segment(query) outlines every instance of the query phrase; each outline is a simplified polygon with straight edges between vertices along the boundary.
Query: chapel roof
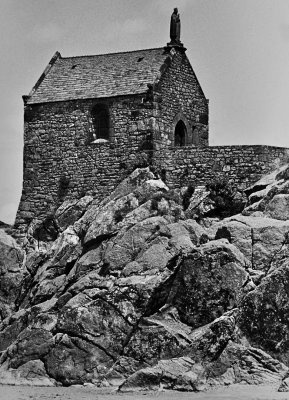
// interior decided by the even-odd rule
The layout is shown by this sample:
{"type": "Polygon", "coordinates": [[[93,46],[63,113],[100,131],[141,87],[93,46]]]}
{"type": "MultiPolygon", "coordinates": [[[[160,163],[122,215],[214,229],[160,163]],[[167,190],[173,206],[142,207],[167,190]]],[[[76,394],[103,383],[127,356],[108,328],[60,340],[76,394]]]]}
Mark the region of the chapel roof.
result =
{"type": "Polygon", "coordinates": [[[171,55],[163,48],[157,48],[99,55],[68,57],[62,57],[57,51],[27,98],[27,104],[31,104],[92,98],[99,98],[116,96],[140,94],[146,92],[148,88],[147,85],[155,82],[161,75],[166,64],[165,62],[171,55]]]}

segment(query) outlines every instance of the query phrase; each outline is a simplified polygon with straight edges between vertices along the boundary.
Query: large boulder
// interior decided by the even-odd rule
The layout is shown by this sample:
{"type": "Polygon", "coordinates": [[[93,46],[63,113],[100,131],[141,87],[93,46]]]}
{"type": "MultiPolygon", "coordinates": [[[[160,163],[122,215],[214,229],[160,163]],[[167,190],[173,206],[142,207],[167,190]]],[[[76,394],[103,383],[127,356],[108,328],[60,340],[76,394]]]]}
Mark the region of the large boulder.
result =
{"type": "Polygon", "coordinates": [[[177,309],[183,322],[195,328],[199,327],[208,323],[219,317],[224,313],[238,306],[242,298],[247,291],[252,289],[252,284],[248,273],[245,269],[246,263],[245,259],[240,251],[225,240],[207,242],[209,243],[203,245],[183,258],[179,265],[178,269],[169,285],[166,283],[163,289],[159,291],[160,299],[164,298],[164,293],[166,293],[166,304],[173,304],[177,309]]]}
{"type": "Polygon", "coordinates": [[[268,217],[274,218],[280,220],[288,220],[289,218],[289,194],[280,193],[280,194],[275,195],[266,205],[264,210],[264,214],[270,216],[268,217]]]}

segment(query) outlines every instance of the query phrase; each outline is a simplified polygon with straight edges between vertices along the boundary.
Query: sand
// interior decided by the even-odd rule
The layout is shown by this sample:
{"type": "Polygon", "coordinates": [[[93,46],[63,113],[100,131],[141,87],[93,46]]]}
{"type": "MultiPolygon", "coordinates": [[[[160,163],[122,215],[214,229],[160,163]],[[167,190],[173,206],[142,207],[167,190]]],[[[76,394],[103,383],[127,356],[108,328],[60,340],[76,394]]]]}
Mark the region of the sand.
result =
{"type": "Polygon", "coordinates": [[[91,388],[75,387],[37,387],[0,385],[0,400],[46,400],[50,399],[69,400],[289,400],[289,393],[278,393],[276,387],[269,386],[241,385],[233,385],[229,387],[222,387],[209,392],[195,393],[188,393],[167,391],[151,393],[133,393],[125,394],[113,393],[108,389],[103,390],[91,388]]]}

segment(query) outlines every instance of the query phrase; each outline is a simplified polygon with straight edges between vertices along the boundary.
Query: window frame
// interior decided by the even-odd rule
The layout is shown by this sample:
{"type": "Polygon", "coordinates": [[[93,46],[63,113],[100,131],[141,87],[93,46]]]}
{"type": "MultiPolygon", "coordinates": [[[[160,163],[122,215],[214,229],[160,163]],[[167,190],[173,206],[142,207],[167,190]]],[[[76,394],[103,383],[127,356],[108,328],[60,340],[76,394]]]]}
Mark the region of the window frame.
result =
{"type": "Polygon", "coordinates": [[[111,132],[110,115],[110,111],[108,105],[104,103],[95,103],[91,108],[90,114],[92,125],[92,131],[90,135],[91,137],[90,143],[103,143],[111,141],[111,132]]]}

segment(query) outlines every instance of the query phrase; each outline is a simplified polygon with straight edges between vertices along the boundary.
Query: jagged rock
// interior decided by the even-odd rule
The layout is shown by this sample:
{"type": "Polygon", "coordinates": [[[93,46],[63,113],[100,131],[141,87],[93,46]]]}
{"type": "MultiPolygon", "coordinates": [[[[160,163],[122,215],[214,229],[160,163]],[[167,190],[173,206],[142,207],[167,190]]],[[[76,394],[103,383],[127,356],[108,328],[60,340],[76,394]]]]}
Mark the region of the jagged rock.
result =
{"type": "MultiPolygon", "coordinates": [[[[140,188],[145,185],[151,180],[155,180],[156,178],[154,174],[150,171],[149,167],[145,168],[138,168],[133,171],[128,177],[123,180],[111,194],[109,197],[109,200],[115,200],[126,195],[135,191],[136,189],[141,191],[140,188]]],[[[148,186],[152,186],[149,183],[148,186]]],[[[160,184],[163,185],[163,183],[160,184]]]]}
{"type": "Polygon", "coordinates": [[[1,325],[0,338],[0,350],[1,352],[5,350],[16,340],[18,335],[26,328],[28,323],[27,318],[27,314],[26,310],[22,309],[8,317],[3,321],[1,325]]]}
{"type": "Polygon", "coordinates": [[[55,345],[45,357],[45,362],[46,368],[50,376],[65,385],[78,384],[82,384],[85,382],[99,383],[101,378],[113,363],[113,359],[107,355],[105,350],[86,340],[76,337],[70,337],[65,334],[57,334],[55,340],[55,345]]]}
{"type": "Polygon", "coordinates": [[[273,358],[260,349],[235,343],[231,340],[218,359],[215,360],[210,364],[206,368],[208,386],[214,386],[222,384],[226,385],[235,383],[250,384],[266,384],[270,383],[275,385],[279,383],[288,369],[284,364],[273,358]]]}
{"type": "Polygon", "coordinates": [[[199,391],[205,388],[204,379],[203,375],[205,375],[204,368],[189,357],[182,357],[178,358],[174,358],[169,360],[160,360],[157,365],[153,367],[148,367],[138,371],[127,379],[120,387],[120,392],[146,390],[153,391],[151,390],[170,389],[184,391],[199,391]]]}
{"type": "Polygon", "coordinates": [[[225,179],[221,179],[216,177],[216,181],[211,181],[204,187],[198,187],[192,195],[188,209],[186,211],[186,216],[190,218],[194,218],[200,221],[206,218],[224,218],[241,212],[244,208],[247,201],[245,194],[237,189],[232,183],[225,179]]]}
{"type": "Polygon", "coordinates": [[[257,211],[261,217],[263,216],[281,220],[287,220],[289,216],[288,211],[288,196],[289,192],[288,171],[288,166],[286,165],[263,178],[254,185],[246,190],[247,194],[249,194],[249,205],[244,209],[243,214],[246,215],[255,215],[257,211]]]}
{"type": "Polygon", "coordinates": [[[111,235],[116,232],[118,223],[122,221],[125,215],[139,206],[139,202],[137,197],[131,193],[116,200],[112,200],[96,211],[98,212],[94,216],[91,224],[88,229],[88,230],[84,239],[84,243],[88,243],[92,241],[96,241],[103,237],[111,235]]]}
{"type": "Polygon", "coordinates": [[[289,267],[287,258],[283,264],[264,277],[259,285],[252,291],[246,295],[242,302],[241,307],[240,327],[250,341],[250,343],[256,347],[260,347],[288,365],[289,361],[289,294],[288,290],[289,284],[289,267]]]}
{"type": "Polygon", "coordinates": [[[274,196],[272,200],[266,205],[264,212],[265,215],[267,215],[272,218],[280,220],[288,220],[289,218],[289,195],[287,194],[279,194],[274,196]]]}
{"type": "Polygon", "coordinates": [[[181,322],[178,311],[175,307],[164,307],[158,312],[149,317],[143,318],[134,333],[123,354],[128,357],[139,362],[141,366],[154,365],[159,359],[167,359],[179,356],[190,356],[196,361],[211,360],[217,357],[220,352],[224,349],[234,333],[236,312],[232,312],[219,318],[212,322],[199,328],[195,329],[181,322]]]}
{"type": "Polygon", "coordinates": [[[233,244],[243,253],[247,260],[247,264],[254,269],[263,270],[267,272],[270,268],[272,263],[280,252],[284,251],[284,245],[286,248],[286,236],[289,230],[289,221],[282,221],[270,218],[254,217],[249,217],[239,215],[222,220],[212,225],[209,232],[211,235],[215,235],[215,239],[226,238],[229,242],[233,244]]]}
{"type": "Polygon", "coordinates": [[[0,321],[9,316],[14,309],[16,300],[20,292],[21,283],[23,279],[23,270],[24,252],[12,237],[6,233],[3,229],[0,229],[0,321]]]}
{"type": "MultiPolygon", "coordinates": [[[[169,286],[163,289],[167,294],[166,303],[174,305],[177,309],[183,322],[195,328],[208,323],[220,316],[225,312],[238,306],[242,297],[247,290],[246,286],[251,282],[248,274],[245,269],[245,260],[242,254],[234,246],[223,240],[209,242],[185,257],[181,262],[178,270],[169,286]]],[[[160,296],[165,297],[161,290],[159,290],[160,296]]]]}
{"type": "Polygon", "coordinates": [[[31,360],[41,359],[46,355],[53,344],[53,336],[50,332],[40,328],[39,329],[35,328],[34,329],[26,328],[19,335],[14,343],[8,348],[6,352],[6,356],[9,360],[8,367],[15,369],[31,360]]]}
{"type": "Polygon", "coordinates": [[[249,187],[245,191],[249,197],[252,193],[255,193],[265,189],[269,186],[270,188],[277,182],[287,177],[286,172],[289,166],[285,165],[275,170],[270,173],[265,175],[254,184],[249,187]]]}
{"type": "Polygon", "coordinates": [[[214,205],[213,201],[209,198],[210,192],[204,187],[198,187],[191,196],[189,205],[186,211],[186,217],[189,218],[201,218],[205,216],[207,214],[214,209],[214,205]]]}
{"type": "Polygon", "coordinates": [[[86,210],[88,206],[93,200],[93,196],[85,196],[80,199],[72,200],[66,200],[56,211],[54,216],[56,223],[60,230],[60,231],[64,231],[68,226],[72,225],[83,215],[86,210]]]}
{"type": "Polygon", "coordinates": [[[122,270],[124,266],[130,262],[135,260],[136,256],[143,248],[148,246],[147,242],[152,240],[159,235],[160,227],[167,225],[168,221],[163,217],[157,216],[146,219],[126,230],[125,228],[121,230],[117,236],[111,240],[109,242],[104,255],[104,262],[109,266],[109,271],[118,270],[122,270]]]}
{"type": "MultiPolygon", "coordinates": [[[[248,200],[249,203],[252,208],[256,206],[256,203],[258,203],[266,196],[270,189],[271,189],[272,185],[268,185],[267,187],[261,190],[256,191],[249,195],[248,200]]],[[[250,208],[248,207],[244,208],[247,210],[250,208]]],[[[259,208],[259,203],[258,206],[259,208]]]]}
{"type": "Polygon", "coordinates": [[[252,280],[255,285],[259,285],[264,277],[266,276],[266,273],[263,271],[257,270],[251,269],[253,268],[248,268],[248,271],[252,280]]]}
{"type": "Polygon", "coordinates": [[[205,364],[196,362],[190,357],[184,357],[174,358],[167,360],[160,360],[156,366],[144,368],[131,375],[120,387],[120,392],[146,390],[157,390],[164,389],[169,390],[192,391],[202,391],[220,385],[228,385],[236,383],[249,384],[275,384],[279,382],[287,369],[285,365],[277,362],[266,354],[257,349],[247,348],[243,346],[231,344],[224,352],[218,361],[205,364]]]}
{"type": "Polygon", "coordinates": [[[239,220],[238,217],[230,217],[232,218],[227,218],[222,221],[218,221],[211,226],[209,230],[210,234],[216,239],[226,239],[240,250],[247,260],[248,264],[251,262],[252,254],[252,228],[244,222],[239,220]]]}
{"type": "Polygon", "coordinates": [[[70,271],[67,276],[67,281],[74,282],[78,280],[81,276],[86,274],[92,270],[99,270],[102,265],[104,246],[100,245],[88,251],[79,258],[74,265],[70,271]]]}
{"type": "Polygon", "coordinates": [[[128,213],[147,201],[151,194],[159,190],[165,190],[169,189],[158,179],[155,179],[154,174],[147,168],[142,169],[138,168],[130,175],[120,183],[110,195],[110,196],[101,202],[92,202],[81,219],[75,223],[74,227],[75,231],[85,235],[90,228],[90,233],[93,237],[93,232],[94,230],[97,236],[97,231],[100,226],[101,218],[106,224],[106,230],[113,230],[122,220],[128,213]],[[98,219],[94,222],[93,222],[95,218],[98,219]]]}
{"type": "Polygon", "coordinates": [[[116,188],[110,196],[101,202],[86,197],[78,201],[67,202],[58,209],[54,222],[58,222],[57,238],[51,243],[36,243],[37,250],[29,253],[23,266],[18,265],[15,271],[22,270],[21,289],[17,288],[15,312],[4,319],[0,325],[0,382],[47,384],[73,384],[122,385],[122,390],[141,388],[165,388],[181,390],[201,390],[215,385],[237,383],[260,383],[280,381],[287,368],[261,350],[250,347],[248,340],[279,358],[280,354],[267,344],[284,333],[280,347],[287,363],[287,327],[286,260],[289,254],[287,229],[289,221],[238,216],[215,223],[208,229],[191,219],[186,219],[179,194],[171,190],[146,167],[137,170],[116,188]],[[254,322],[260,315],[267,324],[267,330],[254,322]],[[267,337],[261,342],[261,336],[262,328],[267,337]],[[275,326],[269,332],[270,320],[275,326]]]}
{"type": "Polygon", "coordinates": [[[30,294],[31,304],[36,304],[44,301],[50,298],[64,286],[66,281],[66,276],[74,264],[81,254],[81,247],[80,238],[75,233],[71,226],[62,233],[53,244],[46,256],[47,261],[40,265],[33,279],[34,283],[30,294]]]}
{"type": "MultiPolygon", "coordinates": [[[[131,219],[137,221],[154,214],[150,202],[150,207],[144,207],[136,213],[134,210],[139,208],[152,194],[157,192],[160,190],[167,191],[168,189],[161,180],[150,179],[143,182],[144,176],[140,172],[136,173],[136,170],[133,174],[134,178],[130,180],[128,179],[123,188],[118,187],[114,193],[110,197],[111,200],[107,203],[105,203],[94,209],[94,214],[88,209],[88,214],[92,221],[89,225],[87,232],[84,239],[84,244],[95,241],[104,236],[108,236],[113,234],[120,228],[130,223],[131,219]],[[128,188],[135,189],[130,193],[120,196],[124,192],[125,194],[128,188]],[[140,186],[135,187],[136,183],[141,183],[140,186]],[[145,211],[146,211],[145,215],[140,215],[145,211]]],[[[149,171],[147,175],[152,176],[152,175],[149,171]]],[[[85,215],[83,219],[87,219],[87,215],[85,215]]]]}
{"type": "Polygon", "coordinates": [[[171,310],[166,316],[162,315],[151,317],[145,320],[145,324],[141,326],[129,345],[125,354],[130,354],[134,360],[141,360],[135,373],[130,373],[127,379],[120,386],[121,391],[172,389],[186,391],[201,391],[217,385],[226,385],[236,383],[258,384],[271,383],[278,384],[288,369],[285,365],[277,361],[261,350],[233,342],[232,339],[235,333],[235,318],[233,313],[222,317],[205,326],[195,330],[191,330],[185,325],[177,321],[175,312],[171,310]],[[163,346],[159,346],[158,337],[161,337],[163,346]],[[152,360],[160,359],[154,366],[152,360]],[[174,314],[168,319],[170,312],[174,314]],[[144,367],[139,369],[140,364],[144,367]]]}
{"type": "Polygon", "coordinates": [[[192,249],[192,244],[196,246],[203,244],[208,240],[207,231],[200,225],[194,220],[190,219],[178,222],[167,225],[163,230],[166,235],[171,238],[171,241],[181,248],[185,248],[188,243],[190,249],[192,249]]]}
{"type": "Polygon", "coordinates": [[[41,360],[31,360],[16,369],[12,369],[8,367],[8,361],[1,365],[0,370],[0,381],[2,385],[11,385],[40,386],[54,386],[56,383],[56,381],[48,376],[45,369],[44,364],[41,360]]]}

